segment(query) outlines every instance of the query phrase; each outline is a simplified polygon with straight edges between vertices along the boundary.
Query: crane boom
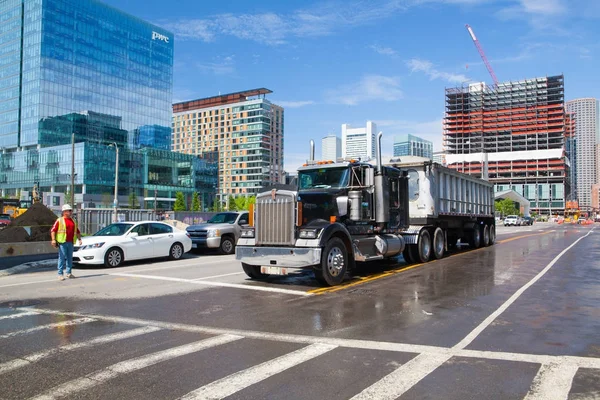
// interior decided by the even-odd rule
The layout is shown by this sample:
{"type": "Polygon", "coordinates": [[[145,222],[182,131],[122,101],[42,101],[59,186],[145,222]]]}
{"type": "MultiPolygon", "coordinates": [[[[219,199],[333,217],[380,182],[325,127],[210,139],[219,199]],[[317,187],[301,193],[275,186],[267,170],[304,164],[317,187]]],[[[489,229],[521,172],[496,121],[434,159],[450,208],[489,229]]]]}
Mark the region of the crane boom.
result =
{"type": "Polygon", "coordinates": [[[495,88],[498,86],[498,80],[492,67],[488,60],[482,47],[480,43],[476,37],[472,28],[466,23],[466,27],[479,53],[489,73],[493,80],[495,88]]]}

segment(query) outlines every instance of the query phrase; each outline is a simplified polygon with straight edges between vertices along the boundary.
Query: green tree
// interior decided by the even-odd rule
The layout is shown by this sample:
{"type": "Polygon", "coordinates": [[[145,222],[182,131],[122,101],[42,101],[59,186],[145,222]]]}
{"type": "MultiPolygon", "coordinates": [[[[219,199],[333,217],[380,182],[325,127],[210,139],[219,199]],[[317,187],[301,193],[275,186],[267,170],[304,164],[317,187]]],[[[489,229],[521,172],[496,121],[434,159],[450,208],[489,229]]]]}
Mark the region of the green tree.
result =
{"type": "Polygon", "coordinates": [[[236,205],[236,200],[231,194],[228,198],[227,207],[228,207],[228,211],[237,211],[238,209],[236,205]]]}
{"type": "Polygon", "coordinates": [[[71,191],[68,189],[67,188],[64,194],[64,203],[70,203],[71,201],[71,191]]]}
{"type": "Polygon", "coordinates": [[[193,193],[192,202],[191,211],[199,211],[200,209],[200,205],[199,196],[197,192],[195,192],[193,193]]]}
{"type": "Polygon", "coordinates": [[[515,206],[514,201],[510,199],[503,199],[501,200],[497,200],[495,203],[495,207],[496,211],[501,213],[502,216],[511,215],[515,215],[519,212],[515,206]]]}
{"type": "Polygon", "coordinates": [[[212,206],[210,209],[211,212],[217,212],[222,211],[221,203],[220,202],[218,198],[215,198],[212,206]]]}
{"type": "Polygon", "coordinates": [[[185,198],[183,192],[177,192],[176,194],[176,198],[173,210],[176,211],[186,211],[187,209],[185,198]]]}
{"type": "Polygon", "coordinates": [[[131,191],[129,195],[128,202],[129,208],[134,209],[138,208],[139,206],[137,196],[134,191],[131,191]]]}
{"type": "Polygon", "coordinates": [[[245,210],[245,211],[249,210],[249,208],[251,204],[255,204],[256,198],[256,196],[252,196],[248,197],[244,196],[240,196],[235,198],[236,209],[240,211],[245,210]]]}

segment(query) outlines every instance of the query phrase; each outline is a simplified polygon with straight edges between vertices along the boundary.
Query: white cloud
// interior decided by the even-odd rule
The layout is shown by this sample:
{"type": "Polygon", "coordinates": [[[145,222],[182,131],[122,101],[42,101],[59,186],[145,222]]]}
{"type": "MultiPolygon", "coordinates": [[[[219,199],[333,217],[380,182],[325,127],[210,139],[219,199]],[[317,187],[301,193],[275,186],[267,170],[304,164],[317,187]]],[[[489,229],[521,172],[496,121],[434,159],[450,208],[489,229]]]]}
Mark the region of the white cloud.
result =
{"type": "Polygon", "coordinates": [[[396,57],[398,55],[396,51],[389,47],[384,47],[376,45],[373,45],[369,47],[376,52],[381,55],[392,57],[396,57]]]}
{"type": "Polygon", "coordinates": [[[355,84],[347,84],[333,90],[329,90],[324,93],[327,101],[334,104],[355,105],[366,102],[375,100],[384,101],[394,101],[402,98],[402,92],[400,88],[400,83],[398,77],[390,77],[378,75],[367,75],[355,84]]]}
{"type": "Polygon", "coordinates": [[[285,108],[298,108],[306,106],[315,104],[315,102],[311,100],[305,101],[281,101],[273,100],[273,104],[274,103],[281,106],[285,108]]]}
{"type": "Polygon", "coordinates": [[[432,80],[441,79],[453,84],[460,84],[465,83],[470,81],[469,78],[462,74],[451,73],[440,71],[434,67],[433,63],[427,60],[418,59],[417,57],[407,61],[407,66],[410,68],[411,72],[421,72],[425,74],[432,80]]]}
{"type": "Polygon", "coordinates": [[[234,67],[235,60],[235,56],[233,55],[223,57],[219,57],[215,58],[213,62],[199,62],[194,65],[201,71],[204,72],[212,73],[216,75],[224,75],[231,74],[235,72],[235,65],[234,67]]]}

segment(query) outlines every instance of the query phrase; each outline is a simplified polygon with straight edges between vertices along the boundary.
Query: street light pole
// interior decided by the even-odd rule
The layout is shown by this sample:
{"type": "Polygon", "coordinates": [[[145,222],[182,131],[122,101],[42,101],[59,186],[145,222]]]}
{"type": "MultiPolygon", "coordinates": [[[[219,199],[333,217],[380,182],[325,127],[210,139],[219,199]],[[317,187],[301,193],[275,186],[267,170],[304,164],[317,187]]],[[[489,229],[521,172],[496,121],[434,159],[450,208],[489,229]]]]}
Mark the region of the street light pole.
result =
{"type": "Polygon", "coordinates": [[[114,146],[116,150],[115,173],[114,196],[113,204],[114,210],[113,222],[118,222],[118,213],[117,215],[118,208],[118,184],[119,162],[119,149],[116,142],[114,142],[109,146],[114,146]]]}

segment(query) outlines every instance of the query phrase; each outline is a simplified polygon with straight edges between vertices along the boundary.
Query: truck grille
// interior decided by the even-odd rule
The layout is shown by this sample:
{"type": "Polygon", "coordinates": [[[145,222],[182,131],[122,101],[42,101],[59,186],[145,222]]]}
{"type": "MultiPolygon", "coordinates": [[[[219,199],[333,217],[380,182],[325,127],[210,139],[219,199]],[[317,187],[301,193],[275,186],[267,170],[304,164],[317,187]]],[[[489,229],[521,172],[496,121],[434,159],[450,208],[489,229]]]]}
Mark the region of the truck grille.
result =
{"type": "Polygon", "coordinates": [[[296,204],[293,192],[286,193],[282,194],[278,191],[274,198],[271,193],[267,193],[257,196],[255,207],[256,217],[256,244],[261,245],[291,245],[295,244],[295,208],[296,204]]]}

